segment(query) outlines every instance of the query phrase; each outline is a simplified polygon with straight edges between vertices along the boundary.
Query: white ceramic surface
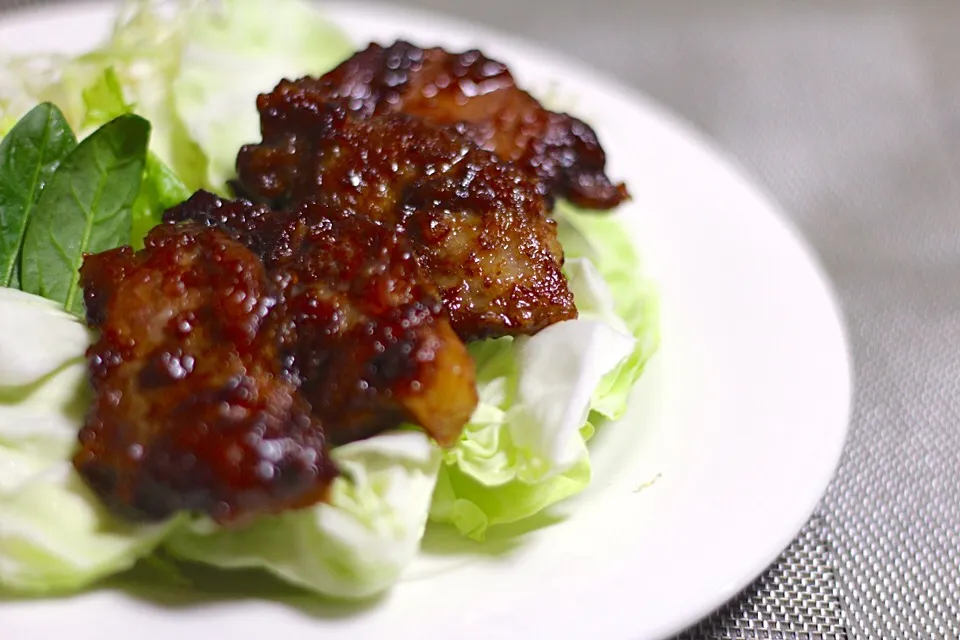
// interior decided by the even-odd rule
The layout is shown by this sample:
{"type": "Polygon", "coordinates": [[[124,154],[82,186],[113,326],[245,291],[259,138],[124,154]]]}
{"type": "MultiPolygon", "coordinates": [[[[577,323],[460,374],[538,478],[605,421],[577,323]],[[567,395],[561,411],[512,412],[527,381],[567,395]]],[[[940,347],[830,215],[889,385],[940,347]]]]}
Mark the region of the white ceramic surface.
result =
{"type": "MultiPolygon", "coordinates": [[[[106,640],[192,638],[337,637],[359,640],[450,638],[467,639],[593,638],[640,640],[662,638],[693,623],[736,594],[777,557],[807,520],[833,474],[845,437],[851,398],[850,368],[842,326],[830,289],[809,251],[771,203],[685,126],[635,93],[574,62],[489,31],[435,16],[361,4],[327,4],[327,13],[361,44],[371,39],[388,41],[401,36],[426,45],[475,46],[507,62],[533,91],[557,93],[569,109],[595,126],[609,154],[611,175],[627,180],[635,199],[620,211],[661,290],[663,345],[642,380],[628,417],[601,430],[593,443],[595,478],[589,489],[514,537],[497,536],[481,547],[435,531],[428,535],[421,558],[390,594],[371,605],[347,607],[301,597],[215,596],[108,587],[70,598],[1,603],[0,634],[6,640],[87,639],[106,640]]],[[[101,5],[70,4],[68,8],[19,14],[0,22],[0,44],[13,50],[81,50],[106,33],[110,12],[101,5]]]]}

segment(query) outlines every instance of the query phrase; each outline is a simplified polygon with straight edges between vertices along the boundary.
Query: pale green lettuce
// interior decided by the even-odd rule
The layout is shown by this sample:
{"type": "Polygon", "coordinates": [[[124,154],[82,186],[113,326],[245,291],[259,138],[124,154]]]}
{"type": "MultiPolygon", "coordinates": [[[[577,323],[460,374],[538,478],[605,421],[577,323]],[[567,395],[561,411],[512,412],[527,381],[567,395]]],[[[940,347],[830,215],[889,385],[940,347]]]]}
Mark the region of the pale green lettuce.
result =
{"type": "Polygon", "coordinates": [[[591,479],[587,442],[593,434],[597,418],[619,418],[625,409],[633,386],[658,344],[655,297],[651,286],[643,279],[637,253],[618,221],[602,213],[581,211],[562,202],[555,211],[567,260],[565,269],[579,312],[579,319],[556,324],[529,338],[506,338],[470,346],[476,362],[481,403],[456,447],[445,454],[431,510],[431,520],[453,524],[465,536],[481,541],[491,526],[519,521],[583,490],[591,479]]]}
{"type": "Polygon", "coordinates": [[[281,77],[323,72],[353,52],[349,41],[305,0],[223,0],[216,2],[200,0],[137,0],[124,3],[107,42],[77,58],[60,55],[0,56],[0,132],[11,125],[38,102],[50,101],[59,106],[80,138],[90,130],[90,101],[104,98],[102,79],[105,69],[112,69],[113,79],[134,111],[152,122],[151,150],[191,189],[206,188],[224,192],[239,145],[256,140],[259,129],[255,104],[258,93],[271,91],[281,77]]]}
{"type": "Polygon", "coordinates": [[[573,289],[580,317],[598,319],[631,334],[637,341],[632,354],[601,381],[593,395],[590,410],[608,419],[619,419],[625,412],[633,387],[642,374],[648,361],[658,349],[660,340],[658,296],[653,281],[645,276],[633,236],[626,232],[621,221],[610,214],[579,209],[567,202],[559,201],[554,215],[558,222],[558,235],[567,257],[565,269],[573,289]],[[599,286],[598,280],[602,280],[605,286],[599,286]]]}
{"type": "Polygon", "coordinates": [[[186,1],[162,2],[158,0],[142,0],[124,4],[115,22],[111,35],[105,43],[84,55],[71,57],[55,54],[0,58],[0,119],[18,118],[38,102],[50,101],[58,106],[80,138],[91,131],[97,120],[96,109],[106,87],[103,83],[104,73],[111,68],[112,79],[122,90],[125,102],[131,105],[136,113],[150,120],[152,127],[151,150],[192,188],[205,186],[207,158],[190,136],[174,104],[172,85],[181,68],[184,30],[192,19],[199,19],[210,3],[186,1]]]}
{"type": "Polygon", "coordinates": [[[228,568],[258,567],[313,591],[342,598],[360,598],[376,594],[392,585],[419,550],[440,462],[440,450],[421,432],[406,431],[385,434],[335,448],[333,455],[344,475],[334,482],[329,503],[259,519],[241,530],[225,530],[206,520],[199,520],[189,527],[178,531],[166,542],[169,550],[181,558],[228,568]]]}
{"type": "Polygon", "coordinates": [[[17,118],[7,115],[0,115],[0,138],[4,137],[17,123],[17,118]]]}
{"type": "Polygon", "coordinates": [[[122,523],[108,514],[94,495],[83,485],[69,461],[77,442],[77,432],[89,403],[84,352],[91,338],[85,327],[72,315],[50,301],[12,289],[0,288],[0,423],[0,588],[29,593],[40,593],[75,590],[133,565],[137,559],[151,552],[170,529],[172,523],[142,528],[122,523]]]}
{"type": "Polygon", "coordinates": [[[190,132],[210,157],[207,181],[215,190],[224,191],[228,179],[234,176],[237,151],[243,144],[259,141],[259,118],[256,108],[257,94],[270,92],[282,78],[295,79],[305,75],[319,75],[353,54],[353,46],[340,30],[324,19],[317,9],[303,0],[268,2],[245,0],[223,0],[220,7],[209,19],[192,21],[187,27],[185,55],[190,61],[177,76],[173,86],[175,104],[190,132]]]}

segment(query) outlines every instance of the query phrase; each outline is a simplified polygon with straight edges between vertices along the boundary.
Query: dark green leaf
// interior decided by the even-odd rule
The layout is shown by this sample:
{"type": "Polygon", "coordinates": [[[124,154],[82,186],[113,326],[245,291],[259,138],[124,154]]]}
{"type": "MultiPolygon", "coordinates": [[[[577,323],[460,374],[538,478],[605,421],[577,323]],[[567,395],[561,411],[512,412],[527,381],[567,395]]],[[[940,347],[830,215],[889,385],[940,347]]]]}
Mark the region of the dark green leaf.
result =
{"type": "Polygon", "coordinates": [[[131,209],[139,191],[144,170],[150,127],[147,121],[135,115],[124,115],[103,126],[83,141],[66,157],[48,183],[36,205],[24,240],[21,271],[23,290],[63,303],[66,309],[78,314],[83,314],[83,300],[78,291],[78,273],[84,254],[101,252],[129,243],[131,231],[131,209]]]}
{"type": "Polygon", "coordinates": [[[149,231],[161,222],[164,211],[182,202],[190,197],[190,192],[176,174],[153,153],[148,153],[143,181],[139,194],[133,206],[131,244],[136,249],[142,248],[144,238],[149,231]]]}
{"type": "MultiPolygon", "coordinates": [[[[139,194],[132,208],[132,229],[131,244],[137,249],[142,248],[145,235],[152,228],[161,222],[162,215],[165,210],[187,199],[191,193],[173,171],[153,153],[147,155],[145,172],[139,194]]],[[[126,102],[121,84],[113,67],[108,67],[94,84],[83,91],[83,97],[87,112],[85,117],[84,126],[99,126],[124,114],[133,113],[133,106],[126,102]]]]}
{"type": "Polygon", "coordinates": [[[34,108],[21,119],[0,143],[0,286],[16,288],[20,286],[20,261],[21,249],[31,211],[45,185],[61,162],[76,146],[76,139],[65,118],[57,107],[47,102],[34,108]]]}

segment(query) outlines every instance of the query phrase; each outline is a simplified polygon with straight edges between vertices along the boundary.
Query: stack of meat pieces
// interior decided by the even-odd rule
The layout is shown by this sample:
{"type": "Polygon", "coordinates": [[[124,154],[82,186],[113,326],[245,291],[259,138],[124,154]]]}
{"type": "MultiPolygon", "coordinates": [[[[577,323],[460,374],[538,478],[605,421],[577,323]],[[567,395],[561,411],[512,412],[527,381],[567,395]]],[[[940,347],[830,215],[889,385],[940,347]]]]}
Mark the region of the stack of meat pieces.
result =
{"type": "Polygon", "coordinates": [[[239,150],[236,189],[243,199],[228,201],[203,191],[168,212],[138,253],[126,247],[87,257],[81,272],[89,322],[101,335],[88,352],[95,401],[82,432],[75,466],[107,505],[130,519],[157,520],[180,510],[203,512],[226,524],[322,500],[337,473],[327,449],[410,422],[419,425],[442,446],[454,445],[477,403],[473,365],[463,341],[529,334],[577,315],[562,269],[563,257],[549,209],[558,196],[595,208],[611,208],[628,196],[604,174],[605,157],[593,131],[578,119],[548,111],[515,84],[507,68],[475,51],[456,55],[399,42],[388,48],[373,45],[321,78],[284,81],[258,100],[263,141],[239,150]]]}

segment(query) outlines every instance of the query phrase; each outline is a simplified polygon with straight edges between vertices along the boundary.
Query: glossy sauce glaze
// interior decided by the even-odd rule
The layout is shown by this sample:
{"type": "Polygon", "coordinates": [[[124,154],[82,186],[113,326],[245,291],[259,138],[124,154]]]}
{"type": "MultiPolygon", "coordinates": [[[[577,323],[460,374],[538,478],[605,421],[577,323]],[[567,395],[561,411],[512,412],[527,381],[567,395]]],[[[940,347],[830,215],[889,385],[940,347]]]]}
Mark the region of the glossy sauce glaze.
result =
{"type": "Polygon", "coordinates": [[[418,424],[443,446],[454,444],[477,402],[473,363],[460,339],[454,333],[434,285],[423,273],[407,240],[393,230],[351,210],[308,201],[289,211],[274,212],[245,201],[226,201],[202,191],[164,216],[168,222],[191,220],[227,228],[260,256],[282,302],[272,313],[286,371],[300,381],[302,392],[332,443],[340,444],[374,434],[407,421],[418,424]]]}
{"type": "Polygon", "coordinates": [[[323,430],[297,392],[297,383],[283,373],[278,355],[278,336],[270,320],[279,300],[259,257],[221,230],[188,224],[158,226],[148,236],[145,249],[135,253],[127,247],[87,257],[81,271],[89,324],[100,331],[100,339],[87,350],[94,401],[80,435],[81,448],[73,461],[80,474],[109,507],[132,520],[159,520],[181,510],[205,512],[221,522],[243,520],[257,514],[301,506],[321,500],[337,472],[327,453],[323,430]]]}
{"type": "Polygon", "coordinates": [[[572,116],[550,112],[517,86],[507,67],[474,51],[455,54],[399,42],[387,48],[372,45],[321,78],[281,82],[273,92],[258,97],[263,141],[243,147],[238,154],[236,190],[249,199],[227,200],[202,191],[167,212],[138,253],[126,247],[86,257],[81,272],[89,325],[101,333],[87,354],[95,398],[82,431],[74,464],[89,486],[117,513],[134,520],[159,520],[179,511],[202,512],[226,524],[322,501],[338,473],[327,449],[410,422],[420,426],[442,446],[454,445],[477,405],[474,365],[462,340],[533,334],[554,323],[577,317],[550,208],[560,196],[589,207],[611,208],[629,196],[605,175],[605,156],[592,129],[572,116]]]}
{"type": "Polygon", "coordinates": [[[404,113],[438,124],[451,126],[483,149],[496,153],[501,159],[511,161],[530,173],[540,193],[551,203],[561,196],[587,208],[611,209],[629,197],[623,183],[613,183],[605,173],[606,157],[595,132],[584,122],[567,114],[549,111],[527,92],[519,88],[506,65],[487,57],[476,49],[454,54],[439,48],[422,49],[408,42],[398,41],[388,47],[372,44],[320,78],[303,78],[292,83],[281,83],[277,90],[284,91],[292,84],[300,91],[327,100],[339,100],[360,117],[397,113],[404,113]]]}
{"type": "Polygon", "coordinates": [[[576,318],[576,310],[562,270],[563,252],[556,236],[556,227],[534,182],[517,167],[478,147],[454,130],[399,113],[360,119],[339,103],[322,101],[291,84],[259,99],[264,142],[244,147],[238,157],[238,178],[245,194],[283,208],[306,199],[319,201],[332,208],[358,212],[398,229],[411,243],[427,276],[435,283],[457,333],[464,340],[511,335],[532,334],[557,321],[576,318]]]}

